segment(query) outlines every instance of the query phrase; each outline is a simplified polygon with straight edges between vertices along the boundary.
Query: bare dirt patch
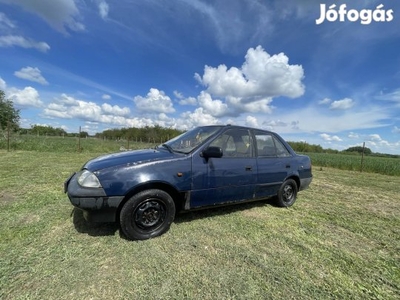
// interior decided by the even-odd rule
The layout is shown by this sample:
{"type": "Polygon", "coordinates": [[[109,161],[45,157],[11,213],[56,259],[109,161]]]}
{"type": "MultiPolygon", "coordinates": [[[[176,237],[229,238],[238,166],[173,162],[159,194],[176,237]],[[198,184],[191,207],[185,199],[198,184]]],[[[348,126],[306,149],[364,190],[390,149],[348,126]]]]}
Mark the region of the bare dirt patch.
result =
{"type": "Polygon", "coordinates": [[[0,205],[7,205],[15,202],[16,200],[15,196],[12,195],[12,194],[5,192],[0,192],[0,205]]]}

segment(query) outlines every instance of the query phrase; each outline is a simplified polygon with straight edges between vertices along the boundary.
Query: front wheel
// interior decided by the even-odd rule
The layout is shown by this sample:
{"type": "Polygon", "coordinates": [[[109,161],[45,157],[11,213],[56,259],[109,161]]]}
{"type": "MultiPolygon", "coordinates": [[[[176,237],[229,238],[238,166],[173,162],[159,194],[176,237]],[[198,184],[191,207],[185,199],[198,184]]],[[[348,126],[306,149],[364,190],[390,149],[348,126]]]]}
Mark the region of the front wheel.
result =
{"type": "Polygon", "coordinates": [[[283,183],[278,192],[277,197],[277,202],[278,206],[283,207],[288,207],[293,205],[296,200],[297,194],[297,186],[296,182],[292,179],[288,179],[283,183]]]}
{"type": "Polygon", "coordinates": [[[120,214],[120,222],[121,230],[128,239],[133,240],[144,240],[161,235],[168,230],[175,217],[175,205],[171,196],[164,191],[156,189],[151,189],[140,192],[129,199],[122,208],[120,214]]]}

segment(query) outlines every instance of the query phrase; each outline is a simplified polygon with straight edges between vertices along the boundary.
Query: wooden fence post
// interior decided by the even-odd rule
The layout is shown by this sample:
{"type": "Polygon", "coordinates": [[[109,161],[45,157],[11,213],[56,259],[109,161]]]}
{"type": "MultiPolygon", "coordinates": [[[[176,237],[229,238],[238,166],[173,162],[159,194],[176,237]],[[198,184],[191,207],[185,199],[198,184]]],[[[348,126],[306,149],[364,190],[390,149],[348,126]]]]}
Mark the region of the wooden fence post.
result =
{"type": "Polygon", "coordinates": [[[10,121],[7,121],[7,150],[9,153],[10,149],[10,121]]]}
{"type": "Polygon", "coordinates": [[[362,154],[361,161],[361,168],[360,172],[362,173],[363,172],[364,162],[364,156],[365,146],[365,142],[363,142],[362,154]]]}
{"type": "Polygon", "coordinates": [[[81,126],[79,126],[78,142],[78,151],[80,154],[81,150],[81,145],[80,141],[81,137],[81,126]]]}

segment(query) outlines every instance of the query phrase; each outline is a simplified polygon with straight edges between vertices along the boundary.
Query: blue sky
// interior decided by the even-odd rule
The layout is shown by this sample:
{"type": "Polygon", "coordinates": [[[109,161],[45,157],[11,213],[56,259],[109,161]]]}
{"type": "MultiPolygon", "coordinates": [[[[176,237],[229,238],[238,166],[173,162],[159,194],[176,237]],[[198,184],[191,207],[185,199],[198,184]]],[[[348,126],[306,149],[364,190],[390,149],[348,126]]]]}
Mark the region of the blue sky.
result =
{"type": "Polygon", "coordinates": [[[21,111],[21,126],[27,128],[35,124],[64,128],[68,132],[77,132],[80,127],[91,134],[111,128],[152,126],[157,125],[182,129],[188,129],[198,125],[227,123],[257,127],[275,131],[289,141],[304,141],[324,147],[342,150],[352,146],[361,146],[363,142],[375,152],[400,154],[400,2],[396,0],[301,1],[221,0],[9,0],[0,0],[0,87],[21,111]]]}

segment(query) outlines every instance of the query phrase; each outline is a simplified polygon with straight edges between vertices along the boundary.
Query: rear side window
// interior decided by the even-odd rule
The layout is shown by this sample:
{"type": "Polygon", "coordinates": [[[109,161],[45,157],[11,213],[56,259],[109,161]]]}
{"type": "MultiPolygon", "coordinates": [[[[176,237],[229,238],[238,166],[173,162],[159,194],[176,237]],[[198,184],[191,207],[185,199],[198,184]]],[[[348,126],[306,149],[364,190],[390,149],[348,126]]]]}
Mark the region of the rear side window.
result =
{"type": "Polygon", "coordinates": [[[291,155],[287,148],[275,137],[273,137],[275,143],[277,155],[279,157],[284,157],[291,156],[291,155]]]}
{"type": "Polygon", "coordinates": [[[263,132],[259,132],[255,131],[255,137],[257,146],[257,150],[258,156],[265,157],[286,157],[291,155],[290,153],[283,144],[283,143],[271,134],[263,132]]]}

